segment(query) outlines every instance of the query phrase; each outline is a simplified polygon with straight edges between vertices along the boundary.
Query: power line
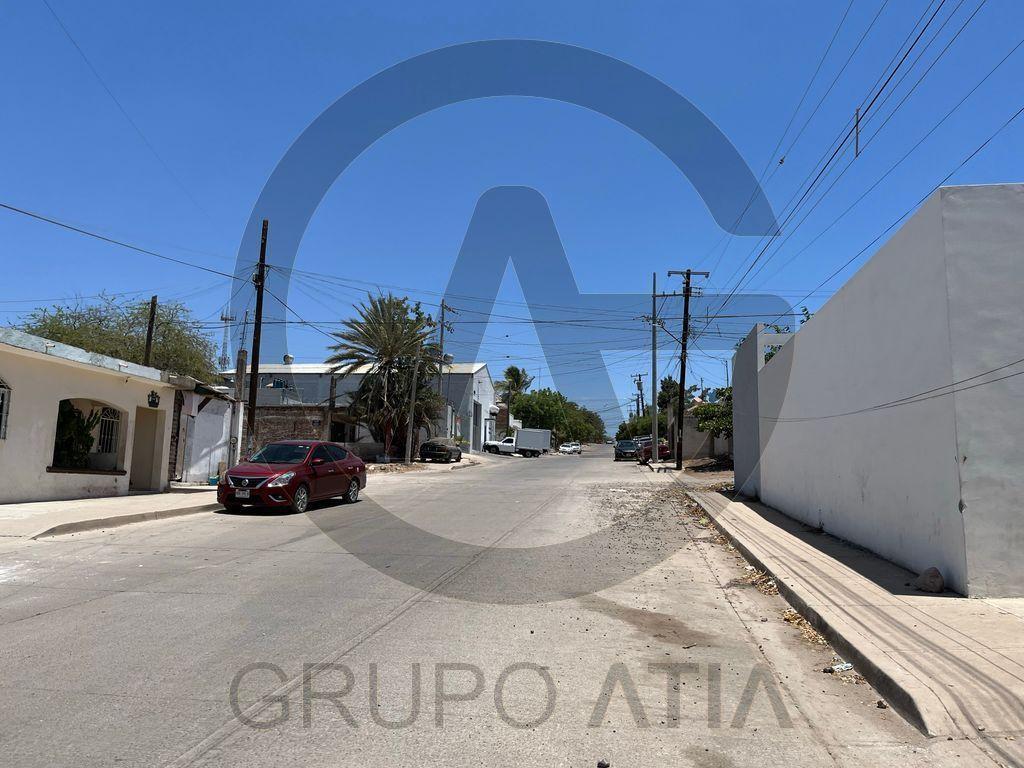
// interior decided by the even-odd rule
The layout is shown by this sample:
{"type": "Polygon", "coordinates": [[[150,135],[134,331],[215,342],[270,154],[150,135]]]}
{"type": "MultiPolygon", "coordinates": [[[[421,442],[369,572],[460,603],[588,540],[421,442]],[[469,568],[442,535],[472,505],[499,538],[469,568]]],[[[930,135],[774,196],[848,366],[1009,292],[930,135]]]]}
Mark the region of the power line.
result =
{"type": "MultiPolygon", "coordinates": [[[[847,147],[849,140],[853,137],[857,126],[853,124],[841,137],[838,144],[814,176],[810,183],[792,206],[790,204],[799,190],[804,188],[806,181],[802,182],[798,190],[786,205],[789,210],[784,219],[779,225],[778,230],[782,230],[794,216],[825,174],[831,167],[833,162],[847,147]]],[[[864,99],[865,106],[860,107],[861,120],[867,116],[878,99],[895,76],[943,7],[947,0],[940,0],[939,4],[923,26],[892,70],[872,96],[870,92],[864,99]]],[[[719,311],[728,303],[738,290],[740,286],[772,244],[773,240],[769,239],[753,259],[719,307],[719,311]]],[[[739,271],[739,267],[733,272],[733,276],[739,271]]],[[[899,56],[900,47],[894,59],[899,56]]],[[[731,282],[732,275],[727,282],[731,282]]],[[[754,256],[753,252],[749,255],[754,256]]],[[[814,167],[818,167],[817,163],[814,167]]]]}
{"type": "Polygon", "coordinates": [[[234,280],[249,279],[190,262],[161,254],[155,251],[78,227],[45,215],[23,209],[0,201],[0,208],[40,221],[62,228],[69,231],[124,248],[170,262],[230,278],[234,280]]]}
{"type": "Polygon", "coordinates": [[[913,212],[932,194],[979,153],[1024,112],[1023,105],[991,134],[921,198],[892,222],[880,233],[816,286],[815,291],[819,289],[830,281],[913,212]]]}
{"type": "Polygon", "coordinates": [[[188,190],[178,176],[174,173],[126,110],[121,102],[119,101],[67,27],[47,0],[41,0],[94,77],[147,148],[168,175],[196,208],[209,220],[210,216],[188,190]]]}
{"type": "MultiPolygon", "coordinates": [[[[870,186],[829,224],[812,239],[773,272],[767,279],[771,279],[787,266],[797,257],[803,253],[843,218],[914,152],[950,117],[1024,44],[1024,38],[1021,38],[1014,47],[993,66],[983,78],[979,81],[949,110],[909,149],[893,164],[870,186]]],[[[802,300],[808,298],[809,294],[804,296],[802,300]]],[[[874,140],[874,134],[869,141],[874,140]]],[[[778,252],[769,258],[773,258],[778,252]]]]}
{"type": "MultiPolygon", "coordinates": [[[[826,47],[818,61],[817,65],[788,121],[769,156],[755,186],[751,191],[750,197],[733,224],[733,230],[746,214],[765,181],[765,177],[780,147],[807,98],[808,94],[837,38],[842,27],[853,5],[854,0],[850,0],[826,47]]],[[[722,240],[704,257],[698,261],[697,266],[706,259],[716,250],[723,240],[731,241],[733,235],[731,231],[723,234],[722,240]]],[[[722,257],[728,248],[728,242],[718,257],[711,271],[716,271],[722,257]]]]}
{"type": "Polygon", "coordinates": [[[855,410],[832,414],[814,416],[794,417],[773,417],[761,416],[760,419],[779,423],[802,422],[832,419],[861,414],[913,404],[970,390],[975,388],[992,384],[1018,376],[1024,375],[1024,371],[1020,371],[957,389],[959,385],[1017,365],[1024,362],[1024,357],[1011,362],[969,377],[944,385],[901,398],[855,410]]]}

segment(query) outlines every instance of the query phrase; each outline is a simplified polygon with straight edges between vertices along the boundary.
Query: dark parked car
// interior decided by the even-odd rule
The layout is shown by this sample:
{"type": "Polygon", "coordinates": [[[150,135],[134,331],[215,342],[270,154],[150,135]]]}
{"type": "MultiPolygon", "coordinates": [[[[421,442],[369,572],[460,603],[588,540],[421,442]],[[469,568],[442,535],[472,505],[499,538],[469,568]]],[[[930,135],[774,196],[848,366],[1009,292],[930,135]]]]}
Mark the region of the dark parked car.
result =
{"type": "Polygon", "coordinates": [[[294,512],[304,513],[311,501],[340,496],[348,503],[357,502],[360,490],[366,487],[366,469],[363,461],[340,445],[321,441],[303,441],[291,440],[269,443],[247,460],[228,470],[218,484],[217,493],[218,502],[229,511],[239,511],[243,506],[290,507],[294,512]]]}
{"type": "Polygon", "coordinates": [[[635,459],[637,456],[637,444],[632,440],[620,440],[615,443],[614,450],[614,460],[617,461],[621,459],[635,459]]]}
{"type": "Polygon", "coordinates": [[[461,449],[455,440],[451,438],[434,438],[423,443],[420,447],[419,454],[422,461],[432,460],[448,463],[454,461],[459,463],[462,459],[462,453],[461,449]]]}

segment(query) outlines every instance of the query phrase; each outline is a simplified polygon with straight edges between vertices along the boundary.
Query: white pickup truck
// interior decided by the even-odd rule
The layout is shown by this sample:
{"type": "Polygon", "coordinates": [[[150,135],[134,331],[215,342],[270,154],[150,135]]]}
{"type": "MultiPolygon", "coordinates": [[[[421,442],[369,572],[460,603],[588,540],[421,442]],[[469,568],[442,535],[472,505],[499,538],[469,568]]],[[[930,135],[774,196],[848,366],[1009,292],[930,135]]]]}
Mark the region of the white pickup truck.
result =
{"type": "Polygon", "coordinates": [[[538,429],[522,428],[517,430],[514,436],[507,437],[500,441],[486,441],[482,446],[485,451],[496,454],[500,453],[507,454],[518,453],[525,457],[538,457],[545,451],[550,450],[551,440],[551,431],[546,429],[538,429]]]}

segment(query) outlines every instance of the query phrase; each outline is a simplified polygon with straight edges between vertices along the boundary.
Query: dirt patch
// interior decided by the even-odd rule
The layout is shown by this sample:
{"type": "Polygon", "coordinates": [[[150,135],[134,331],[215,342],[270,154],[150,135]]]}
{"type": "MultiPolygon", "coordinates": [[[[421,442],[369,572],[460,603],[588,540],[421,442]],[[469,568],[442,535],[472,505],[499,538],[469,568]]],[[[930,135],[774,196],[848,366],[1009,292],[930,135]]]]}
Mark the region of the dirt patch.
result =
{"type": "Polygon", "coordinates": [[[395,473],[399,473],[426,469],[425,464],[415,463],[408,465],[401,462],[393,463],[367,464],[366,469],[368,473],[376,474],[395,473]]]}
{"type": "Polygon", "coordinates": [[[686,471],[698,473],[709,472],[721,472],[732,471],[734,468],[732,459],[727,456],[720,456],[720,457],[697,459],[683,462],[686,471]]]}

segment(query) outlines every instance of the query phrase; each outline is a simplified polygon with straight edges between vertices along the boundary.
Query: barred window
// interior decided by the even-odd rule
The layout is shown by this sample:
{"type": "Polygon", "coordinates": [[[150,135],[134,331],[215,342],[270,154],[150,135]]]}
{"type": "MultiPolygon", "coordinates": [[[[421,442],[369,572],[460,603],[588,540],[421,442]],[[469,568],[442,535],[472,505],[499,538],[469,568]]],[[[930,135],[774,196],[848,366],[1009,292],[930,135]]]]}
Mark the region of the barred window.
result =
{"type": "Polygon", "coordinates": [[[114,408],[104,407],[101,411],[101,415],[99,425],[99,437],[97,445],[97,453],[116,453],[118,449],[118,440],[120,429],[120,411],[114,408]]]}
{"type": "Polygon", "coordinates": [[[7,425],[12,389],[0,378],[0,439],[6,439],[7,425]]]}

